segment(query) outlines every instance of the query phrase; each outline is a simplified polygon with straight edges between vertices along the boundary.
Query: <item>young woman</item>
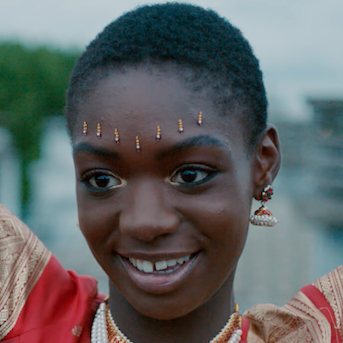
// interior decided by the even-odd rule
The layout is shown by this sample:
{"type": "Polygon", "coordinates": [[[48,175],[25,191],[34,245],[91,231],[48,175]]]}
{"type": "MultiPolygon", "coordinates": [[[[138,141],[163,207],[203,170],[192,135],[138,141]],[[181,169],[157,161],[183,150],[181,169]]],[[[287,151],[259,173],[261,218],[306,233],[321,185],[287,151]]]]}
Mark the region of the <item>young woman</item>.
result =
{"type": "MultiPolygon", "coordinates": [[[[342,342],[343,272],[341,268],[299,292],[286,307],[257,306],[241,317],[234,300],[233,282],[237,264],[246,240],[252,199],[267,201],[272,194],[271,185],[281,166],[277,130],[267,123],[267,101],[259,64],[239,30],[213,12],[191,5],[170,3],[143,7],[124,15],[108,26],[88,47],[75,66],[67,96],[66,115],[74,155],[80,227],[95,257],[109,277],[110,294],[108,299],[97,293],[95,280],[65,271],[30,231],[4,208],[0,208],[0,238],[1,250],[0,339],[7,342],[188,342],[342,342]]],[[[256,224],[274,225],[275,221],[270,212],[263,207],[251,221],[256,224]]]]}

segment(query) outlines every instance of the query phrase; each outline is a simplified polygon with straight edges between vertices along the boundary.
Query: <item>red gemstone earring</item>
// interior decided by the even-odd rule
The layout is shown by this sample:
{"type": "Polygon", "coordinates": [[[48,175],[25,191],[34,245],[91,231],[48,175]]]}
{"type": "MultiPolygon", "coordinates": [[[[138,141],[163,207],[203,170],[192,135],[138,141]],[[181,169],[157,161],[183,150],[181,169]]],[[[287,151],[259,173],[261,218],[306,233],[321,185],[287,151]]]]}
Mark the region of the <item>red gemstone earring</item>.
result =
{"type": "Polygon", "coordinates": [[[269,211],[265,205],[267,201],[271,200],[273,193],[273,189],[270,184],[266,187],[265,187],[262,193],[261,205],[259,209],[255,211],[253,215],[250,218],[250,223],[254,225],[263,226],[267,226],[272,227],[278,223],[278,220],[275,218],[270,210],[269,211]]]}

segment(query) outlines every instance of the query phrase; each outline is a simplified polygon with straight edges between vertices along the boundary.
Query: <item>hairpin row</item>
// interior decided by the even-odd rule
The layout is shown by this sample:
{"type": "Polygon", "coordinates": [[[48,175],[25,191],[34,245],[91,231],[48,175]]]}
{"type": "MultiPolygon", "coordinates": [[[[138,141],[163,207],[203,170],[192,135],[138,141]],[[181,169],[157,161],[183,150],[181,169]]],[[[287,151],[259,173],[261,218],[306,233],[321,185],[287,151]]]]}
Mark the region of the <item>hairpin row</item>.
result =
{"type": "MultiPolygon", "coordinates": [[[[184,129],[182,119],[178,119],[178,131],[181,135],[182,134],[184,133],[184,129]]],[[[114,141],[118,144],[120,143],[120,139],[119,132],[117,128],[115,128],[114,131],[114,141]]],[[[156,141],[160,141],[162,137],[161,133],[161,129],[159,125],[157,125],[156,130],[156,141]]],[[[98,123],[97,126],[96,132],[96,136],[101,139],[102,134],[102,130],[101,123],[98,123]]],[[[197,123],[200,127],[203,123],[202,113],[201,111],[198,114],[197,123]]],[[[88,125],[86,121],[84,121],[83,124],[83,134],[86,135],[88,134],[88,125]]],[[[136,149],[138,153],[141,149],[140,141],[138,136],[136,136],[136,149]]]]}

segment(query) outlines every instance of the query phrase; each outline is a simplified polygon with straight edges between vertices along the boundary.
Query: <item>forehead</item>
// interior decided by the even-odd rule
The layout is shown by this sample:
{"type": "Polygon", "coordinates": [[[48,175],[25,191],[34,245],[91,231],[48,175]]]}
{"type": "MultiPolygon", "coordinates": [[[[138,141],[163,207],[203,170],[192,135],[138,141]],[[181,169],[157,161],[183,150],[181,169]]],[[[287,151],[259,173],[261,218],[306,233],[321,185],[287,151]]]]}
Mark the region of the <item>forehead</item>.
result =
{"type": "MultiPolygon", "coordinates": [[[[124,70],[112,71],[108,74],[100,79],[95,87],[78,106],[78,112],[77,121],[79,125],[85,120],[85,115],[89,121],[93,118],[100,120],[109,117],[117,116],[121,113],[131,117],[135,115],[144,115],[146,121],[157,112],[159,117],[166,121],[169,112],[176,111],[181,114],[194,113],[206,110],[212,117],[218,115],[217,121],[224,123],[226,118],[220,115],[220,109],[210,96],[209,87],[202,87],[194,82],[195,78],[191,74],[194,72],[188,68],[181,68],[171,65],[154,66],[150,65],[139,65],[141,66],[127,68],[124,70]]],[[[228,117],[233,117],[234,113],[230,113],[228,117]]]]}
{"type": "Polygon", "coordinates": [[[213,113],[214,105],[209,98],[205,89],[196,92],[191,89],[190,84],[187,84],[185,76],[180,74],[180,70],[175,68],[146,66],[127,68],[124,70],[113,71],[108,75],[100,80],[94,90],[90,93],[79,109],[84,113],[90,111],[94,114],[94,109],[109,111],[113,114],[124,110],[127,114],[142,113],[142,115],[148,108],[151,116],[155,109],[161,110],[161,108],[176,109],[183,111],[187,111],[194,107],[205,106],[210,107],[213,113]]]}
{"type": "Polygon", "coordinates": [[[121,136],[132,141],[138,135],[142,139],[149,137],[155,133],[157,126],[161,128],[164,139],[170,136],[174,141],[181,138],[177,131],[180,119],[185,131],[183,138],[196,137],[199,133],[197,122],[198,114],[202,111],[204,124],[201,133],[210,136],[217,137],[221,136],[223,141],[227,144],[231,141],[230,146],[234,141],[238,144],[242,144],[243,131],[234,112],[226,116],[220,115],[218,108],[208,95],[205,87],[196,91],[186,82],[188,75],[181,75],[179,70],[172,68],[163,68],[142,66],[135,68],[130,68],[123,71],[113,71],[102,79],[79,107],[77,124],[74,133],[75,142],[92,139],[82,135],[82,128],[83,122],[87,122],[90,131],[94,133],[99,122],[102,127],[102,143],[107,139],[113,140],[114,129],[118,129],[121,136]]]}

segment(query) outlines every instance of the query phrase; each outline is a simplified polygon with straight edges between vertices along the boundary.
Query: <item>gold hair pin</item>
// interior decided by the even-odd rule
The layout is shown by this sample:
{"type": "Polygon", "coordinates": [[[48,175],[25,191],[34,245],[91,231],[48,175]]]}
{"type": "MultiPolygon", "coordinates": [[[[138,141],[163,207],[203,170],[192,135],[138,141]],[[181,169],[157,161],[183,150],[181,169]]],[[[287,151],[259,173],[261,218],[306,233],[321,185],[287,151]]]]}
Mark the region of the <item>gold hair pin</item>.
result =
{"type": "Polygon", "coordinates": [[[102,130],[101,125],[99,122],[97,125],[97,137],[100,138],[102,134],[102,130]]]}
{"type": "Polygon", "coordinates": [[[183,134],[184,132],[183,124],[181,119],[179,119],[178,122],[178,130],[180,134],[183,134]]]}
{"type": "Polygon", "coordinates": [[[161,131],[160,126],[157,126],[156,139],[158,141],[162,140],[161,139],[161,131]]]}
{"type": "Polygon", "coordinates": [[[88,131],[88,127],[87,122],[84,121],[83,124],[83,134],[86,135],[87,135],[88,131]]]}
{"type": "Polygon", "coordinates": [[[202,115],[202,111],[200,111],[198,115],[198,119],[197,122],[199,126],[201,126],[203,122],[202,115]]]}
{"type": "Polygon", "coordinates": [[[139,138],[140,137],[136,136],[136,148],[137,152],[140,152],[141,148],[139,138]]]}
{"type": "Polygon", "coordinates": [[[119,135],[117,128],[114,129],[114,134],[115,138],[114,139],[117,144],[119,144],[120,140],[119,135]]]}

